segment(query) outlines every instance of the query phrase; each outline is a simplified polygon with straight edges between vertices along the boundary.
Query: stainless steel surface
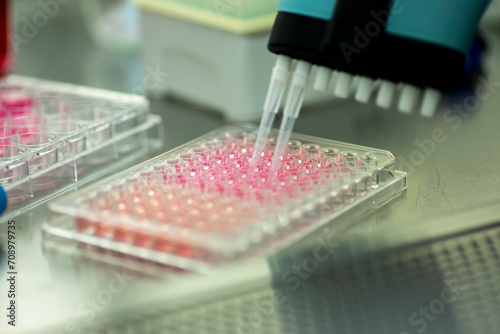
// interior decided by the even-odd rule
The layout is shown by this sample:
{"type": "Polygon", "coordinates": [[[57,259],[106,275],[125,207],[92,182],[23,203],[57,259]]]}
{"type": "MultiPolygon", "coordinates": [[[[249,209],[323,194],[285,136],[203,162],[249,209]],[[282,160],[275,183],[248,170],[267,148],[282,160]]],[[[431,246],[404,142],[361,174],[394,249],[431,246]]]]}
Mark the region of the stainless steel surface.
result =
{"type": "MultiPolygon", "coordinates": [[[[155,286],[141,293],[151,296],[148,301],[138,300],[130,304],[136,306],[117,308],[90,324],[83,333],[223,333],[249,334],[254,333],[328,333],[355,334],[359,333],[394,334],[431,333],[476,334],[498,333],[498,320],[500,289],[498,282],[500,271],[498,260],[500,249],[500,228],[496,228],[485,231],[478,231],[461,237],[423,245],[386,256],[375,256],[350,262],[333,270],[313,275],[299,281],[287,281],[259,282],[258,276],[249,274],[265,270],[250,263],[246,269],[238,268],[247,275],[246,280],[239,278],[242,284],[236,292],[229,282],[224,280],[218,284],[192,281],[190,288],[206,284],[213,291],[217,291],[216,297],[201,294],[199,290],[190,294],[178,286],[174,289],[165,289],[155,286]],[[199,296],[189,304],[181,297],[199,296]]],[[[275,271],[274,277],[281,278],[275,271]]]]}
{"type": "MultiPolygon", "coordinates": [[[[258,327],[247,328],[243,333],[274,333],[289,332],[306,333],[397,333],[496,333],[499,325],[498,315],[500,278],[499,234],[495,224],[500,222],[500,132],[497,127],[500,122],[500,71],[483,75],[487,81],[490,76],[494,83],[480,91],[481,96],[489,93],[476,110],[451,116],[446,109],[430,120],[400,114],[395,110],[380,110],[371,105],[361,105],[348,102],[342,105],[325,105],[303,110],[293,131],[356,144],[386,149],[394,153],[399,161],[398,168],[409,172],[409,186],[407,192],[355,222],[350,230],[333,238],[340,246],[332,261],[327,261],[320,266],[322,274],[303,280],[296,292],[286,292],[286,302],[273,310],[258,327]],[[464,297],[431,320],[426,320],[427,327],[411,324],[409,317],[438,298],[449,280],[458,279],[469,287],[464,297]],[[433,241],[390,254],[393,249],[459,233],[465,236],[433,241]],[[335,263],[336,254],[343,258],[359,254],[359,259],[344,263],[335,263]],[[371,254],[386,249],[389,253],[371,254]],[[474,227],[481,230],[466,234],[474,227]],[[424,148],[417,141],[427,143],[424,148]],[[414,161],[411,165],[400,161],[414,161]]],[[[141,67],[139,57],[125,57],[100,50],[91,43],[79,18],[64,15],[55,17],[26,43],[19,45],[17,72],[22,74],[127,92],[137,91],[148,70],[141,67]]],[[[147,323],[152,333],[171,331],[201,333],[237,333],[241,322],[226,319],[246,319],[258,307],[253,300],[262,301],[271,290],[270,280],[274,278],[274,292],[287,283],[279,280],[286,268],[308,256],[292,249],[293,258],[288,254],[277,260],[269,259],[269,267],[275,271],[272,277],[263,267],[255,272],[260,274],[262,286],[247,294],[233,292],[233,299],[222,299],[222,293],[208,304],[175,312],[147,323]]],[[[170,102],[152,100],[152,112],[164,116],[166,140],[165,151],[221,126],[225,122],[215,115],[170,102]]],[[[19,248],[29,257],[39,259],[38,267],[23,269],[34,276],[39,271],[47,275],[47,263],[41,254],[39,227],[44,208],[16,220],[23,234],[18,239],[19,248]]],[[[141,288],[141,294],[127,293],[122,298],[133,296],[147,305],[152,305],[169,295],[158,288],[141,288]]],[[[473,102],[474,89],[454,98],[450,105],[473,102]]],[[[30,6],[35,11],[40,9],[37,1],[19,1],[18,6],[30,6]]],[[[19,288],[27,291],[36,286],[26,279],[19,288]]],[[[131,333],[146,332],[137,321],[139,327],[126,329],[131,333]]],[[[204,284],[198,277],[183,284],[204,284]]],[[[134,301],[128,299],[128,312],[134,309],[134,301]]],[[[45,284],[56,284],[54,279],[48,277],[45,284]]],[[[75,305],[84,297],[75,296],[75,305]]],[[[190,299],[188,292],[182,299],[190,299]]],[[[114,332],[125,332],[122,327],[114,332]]],[[[226,274],[231,278],[231,269],[226,274]]]]}

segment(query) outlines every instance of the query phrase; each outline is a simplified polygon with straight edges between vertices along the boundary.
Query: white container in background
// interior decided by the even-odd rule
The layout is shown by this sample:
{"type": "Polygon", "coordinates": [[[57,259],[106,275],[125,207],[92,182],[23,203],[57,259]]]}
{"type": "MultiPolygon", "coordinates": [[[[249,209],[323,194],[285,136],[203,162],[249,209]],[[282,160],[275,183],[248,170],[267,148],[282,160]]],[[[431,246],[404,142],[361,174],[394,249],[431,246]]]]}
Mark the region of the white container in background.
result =
{"type": "MultiPolygon", "coordinates": [[[[260,118],[272,70],[277,56],[268,51],[267,46],[278,5],[277,0],[240,0],[236,1],[218,0],[193,0],[187,1],[163,0],[133,0],[141,8],[142,27],[143,31],[142,48],[145,66],[151,69],[159,69],[168,73],[168,77],[160,84],[147,87],[154,96],[169,95],[201,107],[219,112],[229,121],[252,121],[260,118]],[[217,7],[217,5],[235,3],[233,7],[217,7]],[[260,5],[255,9],[252,4],[260,5]]],[[[310,84],[305,101],[306,105],[334,99],[331,93],[317,93],[310,84]]]]}
{"type": "Polygon", "coordinates": [[[85,0],[80,2],[83,21],[86,28],[92,40],[101,47],[114,51],[127,54],[137,52],[141,34],[140,29],[140,16],[137,7],[127,0],[85,0]]]}

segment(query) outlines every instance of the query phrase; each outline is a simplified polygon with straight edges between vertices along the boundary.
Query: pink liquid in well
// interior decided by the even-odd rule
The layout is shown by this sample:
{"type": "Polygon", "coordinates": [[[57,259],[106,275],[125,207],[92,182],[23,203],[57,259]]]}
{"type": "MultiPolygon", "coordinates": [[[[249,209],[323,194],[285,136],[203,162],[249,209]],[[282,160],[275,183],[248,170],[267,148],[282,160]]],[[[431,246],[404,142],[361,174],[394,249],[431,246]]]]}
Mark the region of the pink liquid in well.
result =
{"type": "Polygon", "coordinates": [[[4,90],[0,90],[0,144],[7,144],[11,143],[11,136],[15,134],[22,134],[42,131],[41,126],[43,122],[43,118],[39,115],[33,113],[34,98],[28,93],[20,89],[4,90]]]}
{"type": "Polygon", "coordinates": [[[28,93],[21,90],[10,90],[8,91],[4,91],[0,93],[0,115],[4,117],[10,116],[12,117],[27,116],[32,114],[34,101],[33,97],[28,93]]]}
{"type": "Polygon", "coordinates": [[[250,229],[257,222],[262,221],[263,217],[291,203],[303,201],[304,194],[314,194],[329,185],[341,182],[358,165],[346,162],[343,155],[333,149],[323,150],[319,147],[292,142],[287,154],[282,160],[278,175],[268,175],[273,153],[271,145],[264,151],[255,171],[249,170],[253,149],[253,141],[227,136],[191,147],[187,153],[180,154],[142,173],[136,178],[114,186],[113,190],[101,193],[84,204],[91,210],[99,210],[97,203],[107,203],[106,210],[113,219],[107,223],[103,220],[93,223],[79,220],[75,221],[77,231],[140,247],[190,258],[203,258],[207,256],[202,244],[195,241],[201,236],[216,236],[230,240],[250,229]],[[122,225],[119,221],[126,221],[128,225],[122,225]]]}

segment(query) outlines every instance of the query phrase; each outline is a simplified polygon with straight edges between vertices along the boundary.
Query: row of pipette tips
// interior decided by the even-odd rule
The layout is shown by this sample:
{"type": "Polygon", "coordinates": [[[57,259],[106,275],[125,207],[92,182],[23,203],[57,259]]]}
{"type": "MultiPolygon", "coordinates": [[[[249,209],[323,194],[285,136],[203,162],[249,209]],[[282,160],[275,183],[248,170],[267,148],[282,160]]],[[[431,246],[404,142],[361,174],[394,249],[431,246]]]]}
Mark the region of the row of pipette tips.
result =
{"type": "MultiPolygon", "coordinates": [[[[320,92],[325,92],[333,81],[333,94],[340,98],[348,98],[354,89],[354,99],[359,102],[369,103],[372,95],[378,87],[375,103],[378,107],[387,109],[391,107],[399,84],[386,80],[377,80],[364,76],[355,76],[346,72],[336,71],[320,66],[317,72],[313,88],[320,92]]],[[[295,121],[299,115],[304,99],[305,91],[308,85],[313,66],[311,63],[299,60],[296,66],[285,105],[271,170],[273,174],[279,169],[280,158],[284,155],[287,143],[291,135],[295,121]]],[[[281,103],[286,85],[289,77],[293,59],[283,55],[279,55],[275,66],[272,72],[271,80],[263,109],[263,113],[252,160],[251,170],[255,170],[255,165],[264,146],[281,103]]],[[[422,95],[422,102],[420,108],[421,115],[425,117],[432,117],[436,113],[442,98],[441,92],[432,88],[427,88],[422,92],[421,88],[402,82],[398,110],[406,114],[412,113],[422,95]]]]}
{"type": "Polygon", "coordinates": [[[318,67],[318,69],[313,88],[317,91],[322,92],[326,92],[332,81],[333,83],[333,95],[339,98],[349,98],[354,90],[354,99],[359,102],[364,103],[369,103],[373,94],[378,88],[375,104],[381,108],[388,109],[392,106],[399,85],[400,93],[399,100],[397,106],[399,111],[406,114],[410,114],[416,108],[420,101],[420,114],[424,117],[433,117],[439,107],[442,97],[442,93],[436,89],[430,87],[423,89],[411,84],[405,83],[398,84],[391,81],[381,79],[375,80],[365,76],[355,76],[349,73],[341,71],[335,71],[325,67],[318,67]]]}
{"type": "MultiPolygon", "coordinates": [[[[291,134],[295,121],[299,114],[304,100],[305,90],[308,85],[310,76],[312,69],[312,64],[304,61],[298,61],[292,80],[287,97],[283,114],[283,119],[281,125],[273,158],[273,162],[271,168],[271,175],[274,175],[277,171],[291,134]]],[[[263,110],[263,115],[261,121],[250,168],[251,171],[255,170],[256,165],[271,129],[275,117],[278,112],[286,85],[290,74],[290,70],[292,63],[292,58],[280,54],[273,70],[269,87],[263,110]]]]}

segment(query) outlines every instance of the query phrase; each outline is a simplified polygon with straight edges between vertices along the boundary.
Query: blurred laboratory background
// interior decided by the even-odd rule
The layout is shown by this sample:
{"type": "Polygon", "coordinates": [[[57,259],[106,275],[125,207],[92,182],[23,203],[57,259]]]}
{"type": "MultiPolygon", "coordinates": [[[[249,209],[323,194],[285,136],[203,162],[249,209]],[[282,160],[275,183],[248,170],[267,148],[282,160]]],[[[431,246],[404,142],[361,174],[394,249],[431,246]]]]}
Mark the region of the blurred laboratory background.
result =
{"type": "MultiPolygon", "coordinates": [[[[340,230],[328,225],[272,256],[251,258],[220,267],[208,275],[144,263],[132,270],[127,255],[105,262],[94,248],[84,249],[93,255],[84,257],[81,249],[45,247],[42,227],[50,218],[45,204],[17,217],[20,280],[19,328],[4,327],[6,332],[18,333],[338,333],[411,334],[415,333],[486,334],[498,332],[500,305],[500,135],[500,3],[494,0],[480,23],[457,93],[445,95],[436,116],[429,118],[399,112],[396,103],[386,108],[335,97],[330,86],[324,94],[308,88],[302,111],[293,132],[390,151],[396,159],[395,168],[408,174],[407,189],[377,208],[342,225],[340,230]],[[323,245],[327,259],[318,263],[317,243],[323,245]],[[120,282],[124,288],[116,294],[109,282],[120,282]]],[[[150,100],[150,112],[163,117],[164,146],[135,164],[177,147],[231,122],[248,122],[258,125],[276,56],[266,49],[280,1],[276,0],[12,0],[11,5],[12,73],[16,74],[144,96],[150,100]]],[[[0,224],[0,236],[6,234],[5,225],[0,224]]],[[[278,113],[275,127],[283,117],[278,113]]]]}

